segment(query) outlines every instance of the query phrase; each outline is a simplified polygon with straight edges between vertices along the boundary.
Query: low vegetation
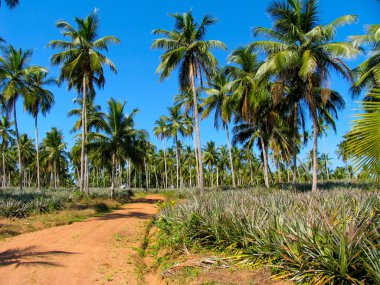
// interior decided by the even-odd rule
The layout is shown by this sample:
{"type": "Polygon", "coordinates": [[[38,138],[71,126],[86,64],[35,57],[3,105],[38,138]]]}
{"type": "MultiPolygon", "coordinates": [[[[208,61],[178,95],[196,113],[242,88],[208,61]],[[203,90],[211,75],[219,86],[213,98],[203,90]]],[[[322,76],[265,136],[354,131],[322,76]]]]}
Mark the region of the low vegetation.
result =
{"type": "Polygon", "coordinates": [[[240,264],[249,266],[270,265],[276,277],[290,279],[296,283],[305,284],[380,284],[380,250],[380,192],[335,189],[318,193],[300,193],[285,191],[270,192],[247,190],[210,193],[200,196],[195,196],[180,204],[163,208],[157,222],[160,246],[179,249],[188,248],[204,248],[226,252],[232,259],[240,264]]]}

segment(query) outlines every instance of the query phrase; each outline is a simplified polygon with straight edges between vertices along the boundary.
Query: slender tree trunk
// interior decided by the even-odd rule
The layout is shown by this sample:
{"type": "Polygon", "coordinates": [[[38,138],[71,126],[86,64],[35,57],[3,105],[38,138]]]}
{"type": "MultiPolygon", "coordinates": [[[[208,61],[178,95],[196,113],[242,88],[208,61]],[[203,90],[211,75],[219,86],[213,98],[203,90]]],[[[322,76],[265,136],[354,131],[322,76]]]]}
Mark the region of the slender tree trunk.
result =
{"type": "Polygon", "coordinates": [[[260,138],[262,150],[263,157],[264,163],[264,180],[266,188],[269,188],[269,184],[268,167],[268,159],[267,152],[265,144],[263,137],[263,135],[261,132],[260,138]]]}
{"type": "Polygon", "coordinates": [[[297,142],[298,122],[298,102],[297,102],[295,103],[294,104],[293,124],[293,138],[292,142],[293,162],[293,179],[292,186],[294,190],[296,188],[297,170],[297,142]]]}
{"type": "Polygon", "coordinates": [[[196,142],[195,134],[195,130],[194,129],[193,139],[194,149],[195,161],[196,177],[196,185],[199,189],[199,169],[198,158],[196,142]]]}
{"type": "Polygon", "coordinates": [[[83,90],[82,103],[82,132],[81,153],[81,159],[80,180],[80,191],[83,192],[85,191],[85,152],[86,132],[86,122],[85,124],[86,118],[86,75],[84,75],[83,78],[82,86],[83,90]]]}
{"type": "Polygon", "coordinates": [[[191,165],[189,162],[189,188],[192,188],[192,178],[191,175],[192,177],[191,172],[191,165]]]}
{"type": "Polygon", "coordinates": [[[309,79],[309,86],[310,106],[312,115],[313,125],[313,173],[312,188],[312,192],[317,192],[317,182],[318,176],[317,178],[318,162],[317,158],[318,152],[318,128],[319,130],[318,124],[316,106],[316,101],[315,97],[313,93],[313,86],[311,82],[311,79],[309,79]]]}
{"type": "Polygon", "coordinates": [[[5,190],[6,186],[6,176],[5,161],[5,154],[3,149],[2,154],[2,161],[3,179],[2,186],[5,190]]]}
{"type": "Polygon", "coordinates": [[[17,118],[16,103],[17,102],[13,101],[14,120],[15,125],[16,139],[16,141],[18,154],[19,172],[19,180],[20,184],[19,186],[21,193],[23,190],[23,172],[21,156],[20,142],[20,138],[18,129],[17,118]]]}
{"type": "Polygon", "coordinates": [[[90,194],[89,187],[89,169],[88,156],[86,152],[85,157],[85,178],[84,182],[85,184],[85,188],[84,186],[85,191],[87,194],[88,195],[90,194]]]}
{"type": "Polygon", "coordinates": [[[235,174],[233,162],[232,153],[230,138],[228,125],[226,125],[226,129],[227,143],[229,155],[230,164],[232,179],[232,187],[235,188],[236,188],[235,174]]]}
{"type": "Polygon", "coordinates": [[[36,145],[36,159],[37,183],[37,190],[40,191],[41,191],[40,184],[40,172],[39,155],[39,146],[38,129],[38,115],[36,115],[35,120],[35,127],[36,145]]]}
{"type": "Polygon", "coordinates": [[[166,152],[164,139],[162,140],[163,144],[163,151],[164,159],[165,175],[165,187],[167,190],[168,186],[168,176],[167,167],[166,152]]]}
{"type": "Polygon", "coordinates": [[[57,173],[56,166],[56,162],[54,159],[54,188],[57,189],[57,173]]]}
{"type": "Polygon", "coordinates": [[[205,192],[204,191],[204,185],[203,164],[202,154],[201,143],[200,132],[199,119],[197,97],[195,83],[194,73],[194,68],[193,63],[190,63],[189,69],[190,67],[189,75],[190,83],[192,88],[193,96],[193,102],[194,112],[193,110],[195,125],[195,130],[197,142],[198,163],[199,165],[199,188],[201,193],[205,192]]]}
{"type": "Polygon", "coordinates": [[[112,155],[112,159],[111,176],[111,199],[113,199],[114,195],[114,184],[115,168],[115,154],[112,155]]]}
{"type": "Polygon", "coordinates": [[[177,182],[176,180],[177,184],[177,189],[179,189],[179,152],[178,141],[177,137],[175,137],[176,153],[176,174],[177,182]]]}

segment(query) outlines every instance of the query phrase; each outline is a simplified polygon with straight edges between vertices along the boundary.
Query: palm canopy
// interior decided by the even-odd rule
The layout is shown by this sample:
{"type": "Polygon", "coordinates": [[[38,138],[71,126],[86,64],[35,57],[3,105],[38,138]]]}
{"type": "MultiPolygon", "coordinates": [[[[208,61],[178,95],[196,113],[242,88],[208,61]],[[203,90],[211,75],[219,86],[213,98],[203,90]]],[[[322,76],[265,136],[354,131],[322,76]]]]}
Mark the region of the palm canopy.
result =
{"type": "MultiPolygon", "coordinates": [[[[6,4],[8,8],[12,9],[19,5],[19,0],[5,0],[5,4],[6,4]]],[[[2,1],[0,1],[0,6],[2,5],[2,1]]]]}
{"type": "Polygon", "coordinates": [[[205,90],[208,97],[204,99],[202,105],[204,108],[202,115],[203,119],[209,116],[212,111],[214,111],[214,127],[218,130],[221,125],[224,129],[230,120],[231,113],[227,112],[223,112],[224,106],[231,94],[226,87],[229,82],[228,76],[225,68],[222,69],[219,69],[208,84],[209,86],[205,90]]]}
{"type": "Polygon", "coordinates": [[[114,157],[120,162],[125,160],[128,158],[132,160],[132,162],[140,164],[142,163],[143,154],[138,144],[139,142],[139,134],[144,131],[135,129],[134,115],[139,111],[135,108],[129,116],[125,112],[125,108],[126,102],[117,101],[112,98],[108,101],[108,112],[105,117],[101,122],[100,127],[101,132],[94,133],[90,135],[89,149],[92,149],[96,152],[101,152],[103,156],[109,154],[109,157],[114,157]]]}
{"type": "Polygon", "coordinates": [[[16,49],[10,45],[2,48],[3,53],[3,57],[0,57],[0,87],[2,95],[8,109],[13,109],[13,105],[17,100],[20,95],[24,97],[31,91],[30,85],[29,76],[35,72],[45,72],[47,71],[43,68],[35,66],[29,66],[29,63],[33,54],[31,50],[16,49]]]}
{"type": "Polygon", "coordinates": [[[356,78],[356,82],[353,85],[351,89],[353,95],[359,94],[363,89],[372,87],[380,84],[380,24],[375,24],[371,25],[366,25],[366,34],[364,35],[355,36],[351,37],[351,40],[355,46],[360,47],[369,47],[371,51],[370,56],[353,71],[356,78]]]}
{"type": "Polygon", "coordinates": [[[111,36],[98,37],[99,21],[97,14],[95,12],[83,19],[75,17],[76,29],[69,23],[65,21],[58,21],[57,26],[62,32],[63,37],[69,40],[53,40],[47,46],[54,48],[61,49],[62,51],[52,56],[50,61],[54,65],[62,65],[59,80],[60,81],[68,80],[69,89],[74,88],[80,93],[82,92],[82,81],[83,77],[87,77],[87,87],[91,94],[94,92],[94,84],[100,88],[104,87],[105,81],[103,66],[109,66],[111,70],[116,73],[116,68],[112,61],[103,55],[101,51],[108,51],[108,45],[120,42],[118,38],[111,36]]]}
{"type": "Polygon", "coordinates": [[[159,119],[155,121],[155,125],[153,129],[153,132],[156,137],[160,140],[162,141],[163,140],[168,136],[168,129],[166,121],[167,121],[165,117],[161,115],[159,119]]]}
{"type": "Polygon", "coordinates": [[[370,177],[378,179],[380,176],[380,143],[379,139],[380,135],[380,88],[374,88],[370,95],[376,100],[372,102],[365,101],[361,102],[361,109],[362,113],[355,115],[354,125],[351,131],[346,136],[346,142],[344,146],[344,153],[346,157],[350,158],[357,170],[359,170],[370,177]]]}
{"type": "Polygon", "coordinates": [[[207,78],[211,78],[218,61],[209,50],[219,48],[226,49],[225,44],[217,40],[204,40],[207,31],[207,27],[215,23],[216,19],[210,16],[205,16],[200,23],[196,22],[190,10],[189,12],[181,14],[169,14],[175,21],[174,30],[170,31],[161,29],[157,29],[152,32],[156,35],[163,35],[165,38],[156,39],[151,48],[156,48],[165,49],[164,53],[161,57],[161,62],[156,72],[160,74],[160,79],[162,80],[169,76],[175,68],[179,67],[179,84],[184,91],[190,86],[190,65],[193,69],[194,76],[201,78],[204,74],[207,78]]]}
{"type": "MultiPolygon", "coordinates": [[[[101,123],[105,116],[105,113],[101,111],[101,106],[96,104],[95,104],[93,99],[89,99],[91,100],[87,100],[86,109],[87,119],[86,123],[88,131],[92,130],[93,129],[97,131],[99,131],[101,127],[101,123]]],[[[70,117],[77,116],[78,118],[70,132],[76,132],[81,130],[82,124],[81,115],[83,102],[82,98],[76,98],[74,101],[80,105],[81,107],[73,109],[68,112],[68,116],[70,117]]]]}
{"type": "Polygon", "coordinates": [[[54,100],[54,96],[52,92],[44,88],[45,85],[55,84],[56,82],[55,80],[47,77],[48,73],[46,71],[39,70],[29,73],[27,79],[29,83],[29,88],[30,90],[25,98],[25,102],[24,107],[34,118],[37,117],[40,112],[44,117],[48,113],[55,102],[54,100]]]}

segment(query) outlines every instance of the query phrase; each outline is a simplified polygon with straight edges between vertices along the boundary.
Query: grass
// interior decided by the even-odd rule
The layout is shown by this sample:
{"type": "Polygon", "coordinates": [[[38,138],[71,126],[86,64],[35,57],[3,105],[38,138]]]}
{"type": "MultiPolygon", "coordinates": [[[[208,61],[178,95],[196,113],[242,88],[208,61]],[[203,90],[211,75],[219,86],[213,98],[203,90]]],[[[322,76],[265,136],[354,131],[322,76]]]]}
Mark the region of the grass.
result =
{"type": "Polygon", "coordinates": [[[225,252],[237,263],[251,266],[269,264],[276,277],[290,279],[297,284],[380,284],[380,192],[360,190],[339,190],[321,191],[316,194],[285,191],[258,191],[240,190],[209,193],[199,196],[195,196],[177,205],[168,204],[161,209],[161,214],[156,223],[159,229],[159,246],[168,248],[181,250],[184,246],[191,248],[205,248],[225,252]]]}

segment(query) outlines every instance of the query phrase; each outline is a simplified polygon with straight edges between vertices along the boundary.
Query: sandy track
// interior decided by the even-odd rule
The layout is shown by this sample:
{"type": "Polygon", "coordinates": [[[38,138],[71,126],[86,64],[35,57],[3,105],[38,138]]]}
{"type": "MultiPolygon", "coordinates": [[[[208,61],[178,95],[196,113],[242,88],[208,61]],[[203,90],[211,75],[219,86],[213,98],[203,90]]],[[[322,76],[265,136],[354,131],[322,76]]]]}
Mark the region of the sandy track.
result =
{"type": "MultiPolygon", "coordinates": [[[[21,235],[0,243],[0,284],[50,284],[63,284],[67,285],[76,284],[143,284],[144,276],[139,275],[135,257],[137,254],[134,248],[139,246],[145,234],[145,223],[158,211],[155,202],[163,197],[156,195],[150,195],[145,198],[124,206],[120,209],[102,217],[95,218],[65,226],[51,228],[36,232],[21,235]]],[[[155,284],[160,282],[154,281],[155,277],[149,276],[149,284],[155,284]]]]}

